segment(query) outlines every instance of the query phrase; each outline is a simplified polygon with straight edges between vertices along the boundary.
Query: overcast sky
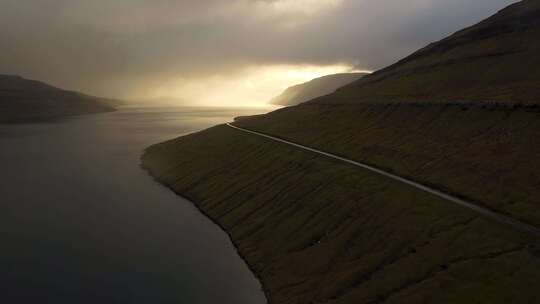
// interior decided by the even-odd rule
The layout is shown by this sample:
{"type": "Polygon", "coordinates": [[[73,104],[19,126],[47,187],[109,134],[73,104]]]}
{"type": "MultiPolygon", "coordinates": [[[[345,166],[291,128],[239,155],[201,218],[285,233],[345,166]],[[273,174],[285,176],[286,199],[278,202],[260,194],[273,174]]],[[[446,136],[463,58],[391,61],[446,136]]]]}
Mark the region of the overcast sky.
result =
{"type": "Polygon", "coordinates": [[[152,99],[164,97],[179,98],[188,102],[225,103],[255,101],[271,97],[285,86],[327,73],[346,71],[352,68],[360,70],[373,70],[384,67],[428,43],[481,20],[514,1],[507,0],[211,0],[0,0],[0,74],[16,74],[48,82],[58,86],[111,97],[152,99]]]}

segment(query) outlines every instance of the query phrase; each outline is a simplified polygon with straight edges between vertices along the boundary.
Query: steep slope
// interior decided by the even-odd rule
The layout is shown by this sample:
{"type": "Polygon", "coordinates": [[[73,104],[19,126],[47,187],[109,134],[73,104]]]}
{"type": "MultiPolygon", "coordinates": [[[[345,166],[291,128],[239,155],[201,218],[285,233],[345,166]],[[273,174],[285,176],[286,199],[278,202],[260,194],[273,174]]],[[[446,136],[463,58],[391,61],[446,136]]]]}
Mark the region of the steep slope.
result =
{"type": "Polygon", "coordinates": [[[458,32],[447,38],[432,44],[391,66],[361,79],[339,90],[337,94],[319,101],[333,103],[429,101],[429,102],[468,101],[492,101],[510,103],[534,103],[540,100],[540,10],[540,0],[527,0],[509,6],[490,18],[476,25],[458,32]]]}
{"type": "Polygon", "coordinates": [[[143,156],[143,164],[154,177],[181,195],[188,198],[227,231],[252,270],[258,275],[265,288],[269,303],[332,303],[336,304],[401,303],[510,303],[527,304],[536,301],[536,287],[540,287],[540,261],[531,245],[535,240],[487,220],[470,211],[407,186],[333,160],[237,131],[225,126],[214,128],[151,147],[143,156]]]}
{"type": "Polygon", "coordinates": [[[287,106],[296,105],[313,99],[322,96],[332,93],[339,88],[359,79],[368,73],[343,73],[337,74],[329,75],[314,79],[308,82],[290,87],[281,94],[271,100],[271,104],[287,106]]]}
{"type": "Polygon", "coordinates": [[[540,132],[540,108],[490,108],[473,105],[402,104],[372,105],[315,105],[304,105],[292,110],[284,109],[261,117],[241,120],[234,124],[245,128],[277,136],[282,138],[370,164],[466,198],[486,207],[522,220],[540,227],[540,132]]]}
{"type": "MultiPolygon", "coordinates": [[[[270,303],[530,303],[535,301],[535,290],[540,287],[540,259],[539,240],[490,221],[475,213],[399,183],[331,159],[238,131],[226,126],[217,127],[150,147],[143,157],[143,164],[154,177],[178,193],[189,198],[202,210],[229,232],[239,251],[264,284],[270,303]]],[[[366,77],[331,94],[300,105],[286,108],[264,115],[238,120],[234,124],[373,165],[467,199],[492,210],[540,227],[540,97],[537,90],[540,79],[537,53],[539,42],[537,0],[520,2],[477,25],[420,51],[395,65],[366,77]]]]}
{"type": "Polygon", "coordinates": [[[86,114],[114,111],[113,105],[118,102],[113,100],[100,98],[86,95],[76,92],[63,90],[38,81],[28,80],[18,76],[0,75],[0,123],[29,122],[61,118],[66,116],[86,114]]]}

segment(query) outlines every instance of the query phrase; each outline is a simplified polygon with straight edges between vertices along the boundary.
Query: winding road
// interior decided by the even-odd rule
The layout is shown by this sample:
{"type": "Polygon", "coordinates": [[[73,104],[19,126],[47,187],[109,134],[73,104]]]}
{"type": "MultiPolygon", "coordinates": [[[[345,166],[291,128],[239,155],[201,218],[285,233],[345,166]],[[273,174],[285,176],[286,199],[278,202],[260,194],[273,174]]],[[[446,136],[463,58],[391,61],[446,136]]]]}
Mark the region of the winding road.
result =
{"type": "Polygon", "coordinates": [[[242,128],[235,126],[230,123],[226,123],[227,126],[236,130],[247,133],[266,138],[271,140],[289,145],[334,159],[362,168],[408,185],[441,198],[453,203],[474,211],[497,222],[508,225],[514,228],[540,238],[540,229],[534,226],[502,214],[493,211],[475,204],[456,197],[425,185],[385,171],[375,167],[339,156],[302,145],[272,136],[262,133],[242,128]]]}

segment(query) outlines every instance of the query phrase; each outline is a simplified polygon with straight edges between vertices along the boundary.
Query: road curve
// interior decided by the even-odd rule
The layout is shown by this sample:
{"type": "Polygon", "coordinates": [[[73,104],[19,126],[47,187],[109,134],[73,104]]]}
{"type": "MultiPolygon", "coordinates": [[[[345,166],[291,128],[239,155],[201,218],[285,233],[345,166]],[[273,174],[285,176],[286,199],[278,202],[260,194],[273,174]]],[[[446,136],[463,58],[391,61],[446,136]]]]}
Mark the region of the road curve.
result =
{"type": "Polygon", "coordinates": [[[472,203],[411,180],[396,175],[366,164],[355,161],[329,153],[282,139],[262,133],[242,128],[235,126],[230,123],[226,123],[227,126],[236,130],[255,135],[292,146],[344,162],[373,172],[403,183],[451,202],[474,211],[497,222],[508,225],[527,233],[540,238],[540,228],[531,225],[472,203]]]}

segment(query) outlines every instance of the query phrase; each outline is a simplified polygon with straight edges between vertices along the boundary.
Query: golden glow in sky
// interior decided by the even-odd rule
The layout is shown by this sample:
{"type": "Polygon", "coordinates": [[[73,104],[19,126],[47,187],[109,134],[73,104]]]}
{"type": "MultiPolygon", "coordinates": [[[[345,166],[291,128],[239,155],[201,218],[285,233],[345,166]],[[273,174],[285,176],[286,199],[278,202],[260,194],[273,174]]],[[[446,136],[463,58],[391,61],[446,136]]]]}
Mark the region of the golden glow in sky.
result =
{"type": "Polygon", "coordinates": [[[344,65],[316,66],[302,65],[298,66],[292,65],[275,65],[271,66],[263,66],[250,68],[234,75],[217,75],[204,79],[179,79],[167,83],[155,89],[149,98],[157,101],[166,99],[168,103],[175,103],[175,99],[180,104],[185,104],[201,106],[248,106],[253,107],[266,105],[270,99],[280,94],[286,89],[291,86],[309,81],[316,78],[331,74],[347,72],[355,72],[350,66],[344,65]]]}
{"type": "Polygon", "coordinates": [[[272,10],[272,12],[280,14],[294,14],[315,15],[332,9],[337,7],[342,4],[343,0],[279,0],[275,1],[265,2],[265,9],[268,9],[268,5],[272,10]]]}
{"type": "Polygon", "coordinates": [[[35,0],[0,0],[0,43],[2,47],[0,58],[0,72],[43,81],[62,88],[79,91],[92,95],[133,101],[139,104],[145,100],[178,104],[262,104],[288,86],[320,76],[349,70],[347,65],[374,70],[384,68],[429,43],[479,21],[516,0],[391,0],[379,1],[357,0],[35,0]]]}

